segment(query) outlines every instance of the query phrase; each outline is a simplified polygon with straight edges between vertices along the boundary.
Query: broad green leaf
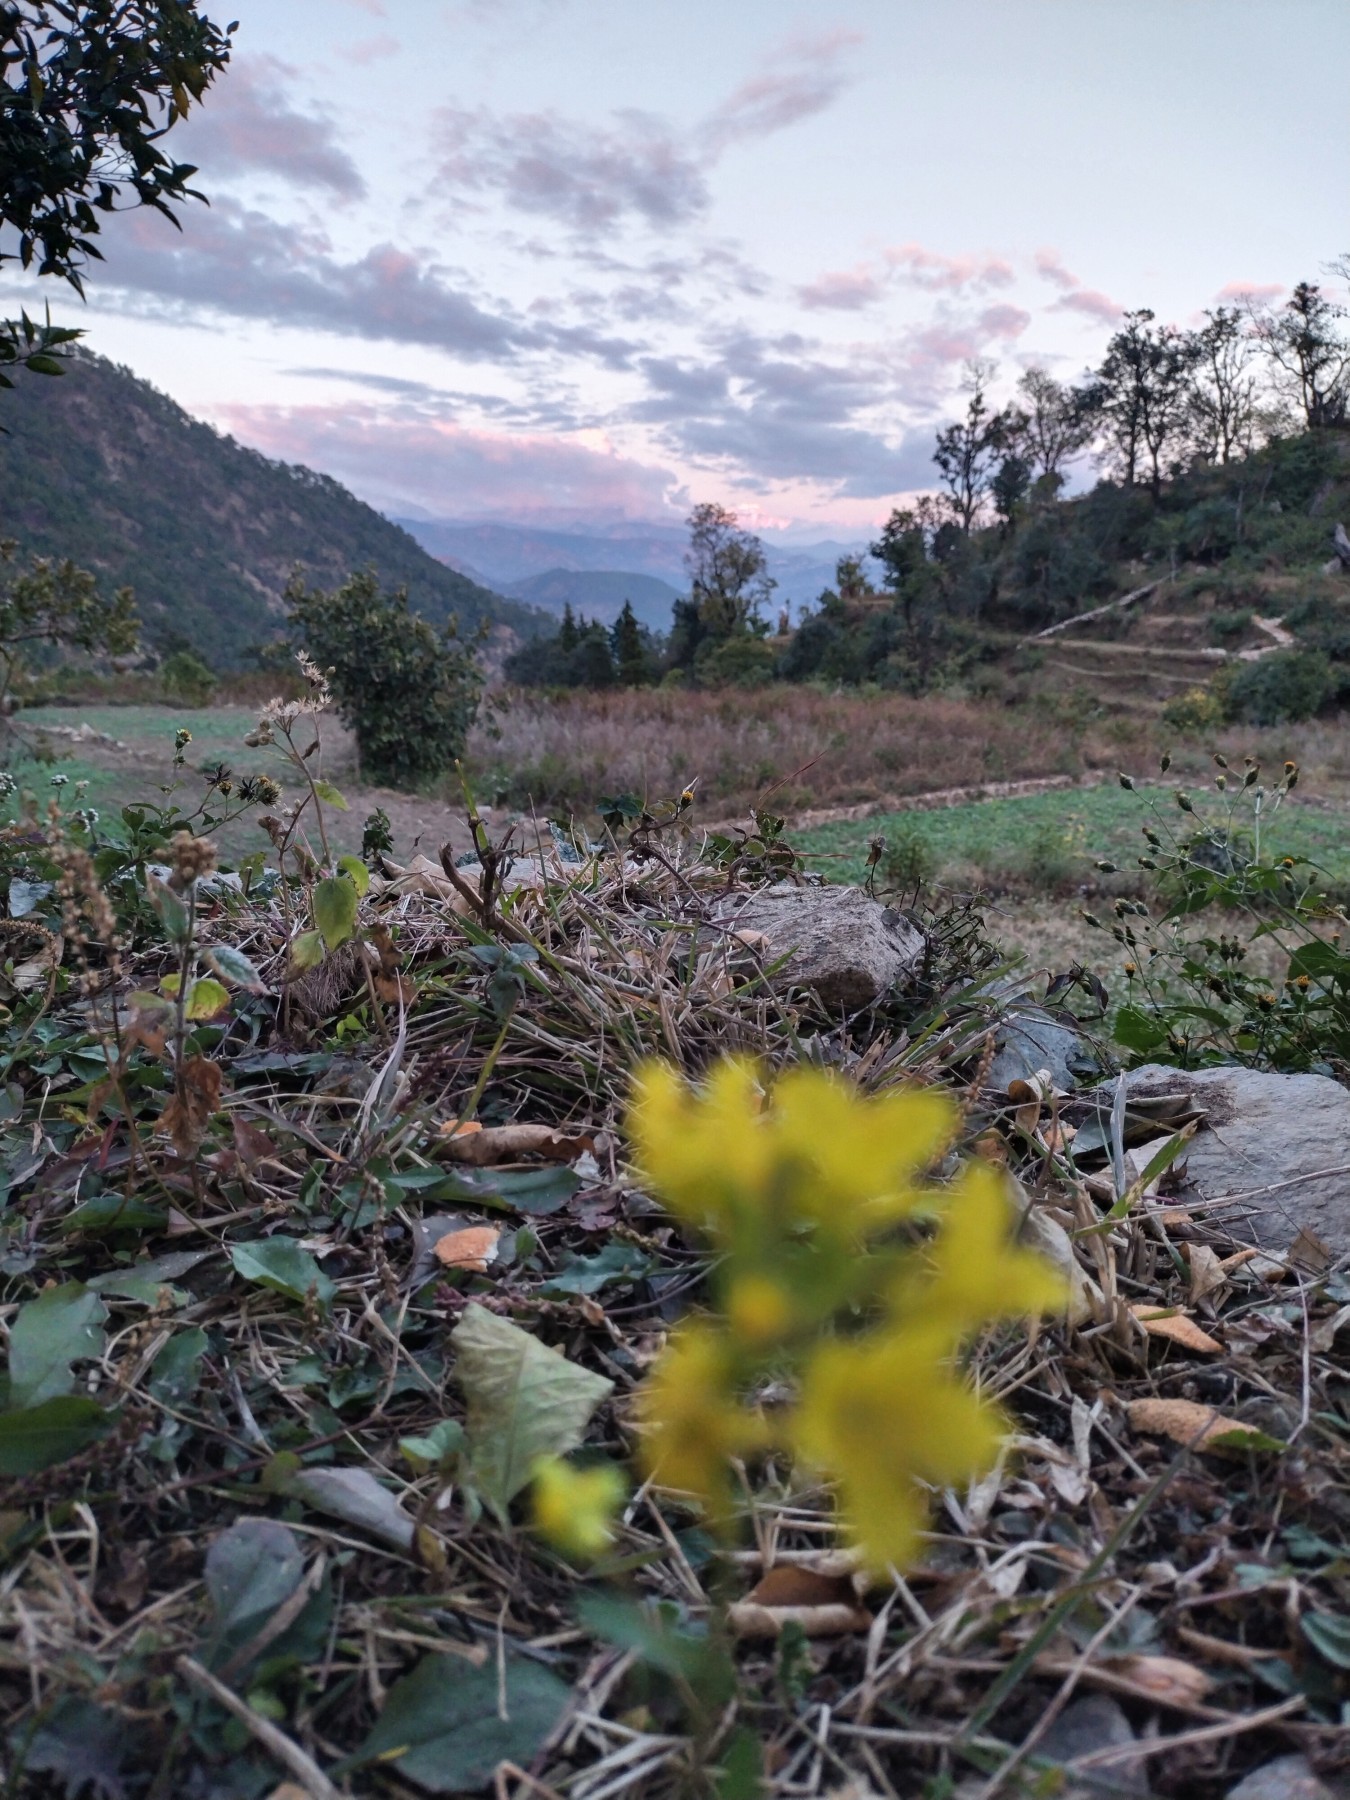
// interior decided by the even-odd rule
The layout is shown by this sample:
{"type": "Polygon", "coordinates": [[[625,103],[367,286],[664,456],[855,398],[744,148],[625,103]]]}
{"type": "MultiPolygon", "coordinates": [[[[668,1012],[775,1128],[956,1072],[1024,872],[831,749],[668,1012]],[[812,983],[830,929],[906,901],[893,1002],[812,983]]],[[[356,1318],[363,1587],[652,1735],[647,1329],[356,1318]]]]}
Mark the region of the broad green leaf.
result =
{"type": "Polygon", "coordinates": [[[312,930],[300,934],[291,942],[289,956],[292,971],[301,972],[317,966],[324,960],[324,940],[318,931],[312,930]]]}
{"type": "Polygon", "coordinates": [[[188,1295],[171,1285],[174,1281],[210,1256],[210,1251],[180,1251],[130,1265],[93,1278],[87,1284],[92,1291],[155,1306],[168,1302],[175,1306],[184,1304],[188,1295]]]}
{"type": "Polygon", "coordinates": [[[166,1206],[157,1207],[143,1200],[117,1192],[107,1192],[91,1198],[62,1219],[59,1227],[63,1235],[86,1234],[92,1236],[112,1235],[119,1232],[156,1230],[167,1223],[168,1213],[166,1206]]]}
{"type": "Polygon", "coordinates": [[[214,944],[205,950],[205,960],[224,980],[235,986],[261,993],[265,986],[259,972],[249,958],[232,946],[214,944]]]}
{"type": "Polygon", "coordinates": [[[593,1257],[575,1257],[538,1290],[544,1296],[592,1295],[617,1280],[630,1282],[645,1277],[658,1266],[653,1258],[633,1245],[621,1242],[610,1242],[593,1257]]]}
{"type": "Polygon", "coordinates": [[[1341,1670],[1350,1670],[1350,1618],[1322,1611],[1314,1610],[1304,1613],[1300,1622],[1304,1635],[1325,1660],[1341,1670]]]}
{"type": "Polygon", "coordinates": [[[101,1355],[106,1340],[101,1326],[108,1314],[100,1297],[75,1282],[48,1290],[20,1307],[9,1333],[10,1404],[19,1409],[35,1408],[48,1399],[68,1394],[74,1386],[73,1362],[101,1355]]]}
{"type": "Polygon", "coordinates": [[[85,1396],[63,1396],[48,1400],[36,1407],[0,1413],[0,1476],[16,1476],[28,1474],[68,1460],[103,1437],[113,1420],[94,1400],[85,1396]]]}
{"type": "Polygon", "coordinates": [[[345,875],[327,878],[317,883],[313,891],[312,907],[314,923],[330,951],[349,939],[354,931],[359,903],[356,887],[345,875]]]}
{"type": "Polygon", "coordinates": [[[153,876],[147,876],[147,892],[149,900],[161,922],[170,943],[181,946],[187,944],[190,933],[190,915],[183,901],[164,882],[153,876]]]}
{"type": "Polygon", "coordinates": [[[195,981],[190,988],[186,1006],[186,1017],[193,1021],[200,1021],[214,1018],[230,1005],[229,991],[219,982],[209,977],[203,977],[195,981]]]}
{"type": "Polygon", "coordinates": [[[484,1788],[503,1760],[526,1768],[553,1730],[570,1699],[570,1689],[548,1670],[522,1658],[508,1658],[500,1669],[494,1661],[476,1669],[457,1657],[431,1654],[389,1690],[381,1715],[353,1762],[358,1766],[377,1762],[389,1765],[432,1794],[462,1794],[484,1788]]]}
{"type": "Polygon", "coordinates": [[[431,1468],[441,1467],[463,1449],[465,1438],[463,1427],[455,1420],[443,1420],[425,1435],[399,1439],[399,1449],[419,1474],[431,1468]]]}
{"type": "Polygon", "coordinates": [[[170,1407],[180,1407],[193,1397],[200,1380],[202,1360],[208,1347],[207,1334],[197,1326],[175,1333],[156,1358],[152,1366],[147,1386],[151,1397],[170,1407]]]}
{"type": "Polygon", "coordinates": [[[230,1251],[235,1271],[245,1279],[270,1288],[300,1302],[312,1291],[322,1307],[327,1308],[336,1290],[334,1283],[324,1273],[311,1253],[303,1248],[297,1240],[283,1236],[276,1236],[268,1239],[234,1245],[230,1251]]]}
{"type": "Polygon", "coordinates": [[[576,1365],[521,1328],[478,1307],[470,1306],[450,1338],[458,1356],[454,1373],[467,1401],[468,1479],[503,1521],[511,1500],[530,1481],[534,1464],[542,1457],[563,1455],[579,1446],[593,1412],[612,1391],[613,1383],[576,1365]]]}
{"type": "Polygon", "coordinates": [[[329,782],[325,780],[319,780],[314,783],[314,791],[318,799],[344,812],[349,811],[348,802],[339,790],[329,782]]]}
{"type": "Polygon", "coordinates": [[[363,897],[369,892],[370,873],[366,865],[359,857],[349,854],[338,858],[338,868],[348,876],[356,887],[358,896],[363,897]]]}
{"type": "Polygon", "coordinates": [[[215,1619],[207,1653],[209,1661],[219,1664],[250,1640],[285,1601],[296,1591],[304,1577],[304,1558],[296,1535],[285,1525],[269,1519],[242,1519],[215,1538],[207,1553],[204,1576],[215,1619]]]}
{"type": "Polygon", "coordinates": [[[41,1791],[70,1797],[91,1793],[95,1800],[123,1800],[128,1792],[122,1767],[132,1754],[135,1731],[118,1713],[106,1709],[81,1696],[66,1693],[44,1711],[30,1737],[25,1733],[21,1764],[26,1775],[49,1774],[55,1778],[53,1785],[41,1784],[41,1791]]]}
{"type": "Polygon", "coordinates": [[[1167,1028],[1157,1018],[1134,1006],[1122,1005],[1115,1013],[1112,1026],[1112,1034],[1116,1041],[1127,1049],[1140,1053],[1147,1053],[1167,1040],[1167,1028]]]}

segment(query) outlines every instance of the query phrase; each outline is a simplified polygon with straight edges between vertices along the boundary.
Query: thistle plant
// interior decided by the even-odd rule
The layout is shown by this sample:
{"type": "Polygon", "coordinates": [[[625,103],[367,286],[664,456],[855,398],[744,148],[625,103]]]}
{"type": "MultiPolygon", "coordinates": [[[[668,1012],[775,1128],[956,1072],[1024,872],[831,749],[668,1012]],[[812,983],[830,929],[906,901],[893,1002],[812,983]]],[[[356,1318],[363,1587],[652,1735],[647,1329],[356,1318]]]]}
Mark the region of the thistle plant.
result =
{"type": "Polygon", "coordinates": [[[957,1135],[958,1108],[936,1089],[907,1089],[869,1098],[823,1070],[794,1069],[774,1082],[751,1061],[723,1061],[698,1093],[665,1065],[640,1072],[630,1127],[644,1178],[675,1214],[714,1248],[709,1310],[677,1326],[638,1398],[644,1470],[661,1485],[691,1493],[724,1526],[733,1514],[732,1465],[770,1451],[837,1483],[845,1528],[869,1568],[911,1561],[927,1511],[924,1487],[964,1481],[991,1467],[1009,1423],[999,1407],[976,1393],[958,1363],[962,1343],[980,1326],[1061,1306],[1063,1284],[1046,1263],[1013,1244],[1009,1197],[995,1168],[972,1162],[940,1185],[924,1177],[957,1135]],[[787,1403],[756,1404],[770,1385],[787,1403]]]}

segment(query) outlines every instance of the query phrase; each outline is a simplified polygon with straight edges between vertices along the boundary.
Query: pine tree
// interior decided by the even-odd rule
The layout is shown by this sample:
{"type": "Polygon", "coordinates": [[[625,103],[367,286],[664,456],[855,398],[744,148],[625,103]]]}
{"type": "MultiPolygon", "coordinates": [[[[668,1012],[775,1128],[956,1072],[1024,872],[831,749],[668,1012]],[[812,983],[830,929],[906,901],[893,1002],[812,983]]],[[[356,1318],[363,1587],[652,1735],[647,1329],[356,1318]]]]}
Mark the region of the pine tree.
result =
{"type": "Polygon", "coordinates": [[[626,599],[613,629],[612,640],[619,682],[625,686],[642,686],[646,678],[646,660],[640,628],[630,601],[626,599]]]}
{"type": "Polygon", "coordinates": [[[566,601],[559,632],[559,648],[565,654],[569,654],[576,649],[580,636],[570,603],[566,601]]]}

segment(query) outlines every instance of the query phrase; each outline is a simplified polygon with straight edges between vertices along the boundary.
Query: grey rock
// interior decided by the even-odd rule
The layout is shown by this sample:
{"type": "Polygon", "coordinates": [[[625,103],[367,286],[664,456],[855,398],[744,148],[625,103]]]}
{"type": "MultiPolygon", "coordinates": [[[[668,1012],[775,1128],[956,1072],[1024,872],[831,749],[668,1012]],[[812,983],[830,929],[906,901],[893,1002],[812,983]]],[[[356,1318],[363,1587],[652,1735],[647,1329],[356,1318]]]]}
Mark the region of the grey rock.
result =
{"type": "Polygon", "coordinates": [[[1184,1153],[1181,1195],[1226,1203],[1215,1211],[1238,1235],[1268,1250],[1286,1252],[1301,1229],[1311,1231],[1338,1257],[1350,1251],[1350,1092],[1328,1077],[1314,1074],[1286,1074],[1225,1067],[1186,1072],[1162,1065],[1145,1065],[1126,1076],[1127,1098],[1186,1093],[1206,1117],[1184,1153]]]}
{"type": "Polygon", "coordinates": [[[1069,1092],[1076,1087],[1084,1073],[1098,1067],[1081,1034],[1040,1009],[1027,1007],[1008,1014],[1001,1027],[997,1052],[990,1067],[987,1086],[1005,1092],[1011,1080],[1028,1080],[1040,1071],[1048,1069],[1055,1087],[1069,1092]]]}
{"type": "Polygon", "coordinates": [[[749,894],[732,896],[716,911],[716,923],[739,931],[761,933],[766,942],[762,952],[767,962],[789,957],[777,979],[812,990],[825,1006],[852,1011],[876,1002],[891,989],[912,980],[924,957],[926,936],[906,915],[852,887],[802,886],[782,882],[749,894]]]}
{"type": "Polygon", "coordinates": [[[1102,1750],[1122,1748],[1138,1741],[1120,1705],[1108,1695],[1094,1694],[1073,1701],[1050,1727],[1032,1753],[1034,1759],[1067,1766],[1070,1782],[1062,1793],[1062,1800],[1104,1800],[1108,1795],[1141,1796],[1149,1794],[1145,1765],[1148,1746],[1141,1744],[1139,1755],[1099,1769],[1075,1770],[1073,1765],[1077,1759],[1102,1750]]]}
{"type": "Polygon", "coordinates": [[[1227,1800],[1336,1800],[1336,1792],[1317,1776],[1303,1755],[1295,1753],[1280,1758],[1252,1772],[1228,1792],[1227,1800]]]}

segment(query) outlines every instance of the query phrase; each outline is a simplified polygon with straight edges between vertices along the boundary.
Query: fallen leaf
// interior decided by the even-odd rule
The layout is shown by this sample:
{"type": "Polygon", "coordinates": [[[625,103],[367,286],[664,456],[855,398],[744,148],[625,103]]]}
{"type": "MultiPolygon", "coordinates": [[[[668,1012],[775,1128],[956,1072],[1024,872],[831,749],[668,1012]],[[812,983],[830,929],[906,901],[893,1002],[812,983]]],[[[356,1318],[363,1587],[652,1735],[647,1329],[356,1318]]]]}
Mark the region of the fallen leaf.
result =
{"type": "Polygon", "coordinates": [[[1196,1243],[1188,1246],[1191,1281],[1189,1298],[1194,1305],[1227,1283],[1227,1273],[1216,1252],[1208,1245],[1196,1243]]]}
{"type": "Polygon", "coordinates": [[[1278,1441],[1239,1420],[1199,1403],[1181,1399],[1149,1399],[1128,1402],[1126,1410],[1132,1429],[1150,1435],[1161,1435],[1197,1450],[1232,1450],[1282,1448],[1278,1441]]]}
{"type": "Polygon", "coordinates": [[[1222,1346],[1184,1313],[1138,1304],[1129,1306],[1129,1311],[1149,1335],[1163,1337],[1188,1349],[1203,1353],[1220,1353],[1222,1346]]]}
{"type": "Polygon", "coordinates": [[[220,1108],[222,1070],[219,1064],[201,1055],[195,1055],[186,1062],[183,1070],[182,1091],[173,1095],[164,1109],[158,1124],[168,1134],[180,1156],[192,1157],[205,1135],[211,1118],[220,1108]]]}
{"type": "Polygon", "coordinates": [[[451,1119],[443,1122],[438,1129],[440,1137],[448,1139],[466,1137],[482,1132],[483,1127],[480,1121],[451,1119]]]}
{"type": "Polygon", "coordinates": [[[448,1232],[437,1239],[434,1245],[434,1255],[443,1266],[483,1273],[496,1258],[501,1231],[496,1226],[476,1226],[448,1232]]]}
{"type": "Polygon", "coordinates": [[[1215,1686],[1214,1679],[1203,1670],[1181,1659],[1163,1655],[1133,1654],[1102,1659],[1104,1666],[1119,1676],[1138,1692],[1160,1704],[1186,1709],[1201,1705],[1215,1686]]]}
{"type": "Polygon", "coordinates": [[[1024,1205],[1018,1235],[1019,1244],[1043,1256],[1065,1280],[1069,1296],[1064,1316],[1071,1325],[1083,1325],[1103,1316],[1105,1302],[1100,1287],[1086,1273],[1078,1259],[1066,1229],[1041,1206],[1033,1201],[1022,1190],[1019,1196],[1024,1205]]]}
{"type": "Polygon", "coordinates": [[[1149,1217],[1165,1228],[1171,1229],[1176,1227],[1192,1225],[1194,1221],[1193,1214],[1184,1207],[1164,1207],[1150,1210],[1149,1217]]]}
{"type": "Polygon", "coordinates": [[[1289,1262],[1304,1272],[1316,1275],[1324,1274],[1333,1261],[1330,1249],[1318,1235],[1306,1226],[1301,1226],[1287,1252],[1289,1262]]]}
{"type": "Polygon", "coordinates": [[[572,1135],[543,1124],[515,1123],[510,1125],[466,1131],[461,1127],[452,1130],[441,1146],[441,1153],[447,1160],[481,1166],[516,1161],[525,1156],[541,1156],[553,1161],[566,1162],[595,1146],[591,1135],[572,1135]]]}
{"type": "Polygon", "coordinates": [[[868,1631],[873,1622],[873,1615],[866,1609],[851,1603],[834,1603],[801,1607],[766,1607],[747,1601],[730,1604],[727,1613],[727,1623],[733,1637],[749,1639],[777,1638],[788,1625],[794,1625],[808,1638],[830,1637],[868,1631]]]}
{"type": "Polygon", "coordinates": [[[352,1467],[310,1467],[293,1474],[286,1483],[286,1494],[299,1498],[316,1510],[361,1529],[395,1550],[411,1554],[417,1541],[417,1524],[413,1517],[403,1510],[394,1494],[367,1469],[352,1467]]]}

